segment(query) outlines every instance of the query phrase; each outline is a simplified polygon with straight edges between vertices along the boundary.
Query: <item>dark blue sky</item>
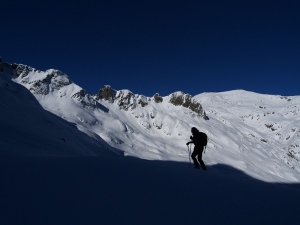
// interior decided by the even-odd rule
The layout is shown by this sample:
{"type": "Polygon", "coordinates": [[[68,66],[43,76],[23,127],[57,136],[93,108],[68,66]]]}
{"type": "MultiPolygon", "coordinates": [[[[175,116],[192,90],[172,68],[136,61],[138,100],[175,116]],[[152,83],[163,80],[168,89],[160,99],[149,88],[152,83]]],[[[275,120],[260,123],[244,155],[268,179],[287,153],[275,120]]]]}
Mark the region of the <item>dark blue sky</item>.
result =
{"type": "Polygon", "coordinates": [[[281,1],[247,0],[231,1],[219,0],[169,1],[157,0],[117,1],[113,0],[101,1],[30,1],[16,1],[12,0],[1,4],[1,43],[0,54],[5,62],[26,64],[41,70],[53,68],[69,74],[69,78],[92,94],[97,93],[102,86],[108,84],[117,90],[128,89],[137,94],[152,96],[156,93],[166,96],[176,91],[181,91],[194,95],[204,92],[216,92],[240,89],[262,93],[284,95],[300,95],[300,2],[285,0],[281,1]]]}

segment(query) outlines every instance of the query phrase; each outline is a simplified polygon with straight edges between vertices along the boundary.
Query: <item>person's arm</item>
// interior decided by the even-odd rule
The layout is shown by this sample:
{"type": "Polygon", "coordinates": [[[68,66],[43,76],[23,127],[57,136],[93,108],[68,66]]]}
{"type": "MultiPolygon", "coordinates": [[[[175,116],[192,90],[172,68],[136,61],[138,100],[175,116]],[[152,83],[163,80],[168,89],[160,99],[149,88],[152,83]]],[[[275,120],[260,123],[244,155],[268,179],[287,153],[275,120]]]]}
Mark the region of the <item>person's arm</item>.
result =
{"type": "Polygon", "coordinates": [[[190,138],[192,141],[186,143],[186,145],[188,145],[192,143],[194,143],[194,142],[193,138],[194,140],[193,136],[190,136],[190,138]]]}

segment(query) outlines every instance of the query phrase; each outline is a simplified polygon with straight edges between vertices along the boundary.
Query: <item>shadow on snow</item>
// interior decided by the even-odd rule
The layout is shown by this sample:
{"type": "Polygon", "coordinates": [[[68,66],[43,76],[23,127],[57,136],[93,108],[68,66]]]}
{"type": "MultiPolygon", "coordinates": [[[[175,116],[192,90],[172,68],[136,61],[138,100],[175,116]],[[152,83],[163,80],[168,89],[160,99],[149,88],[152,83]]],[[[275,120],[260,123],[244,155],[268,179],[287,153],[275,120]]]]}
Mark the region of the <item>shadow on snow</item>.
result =
{"type": "Polygon", "coordinates": [[[69,157],[65,158],[45,157],[0,157],[1,193],[1,224],[161,224],[285,224],[298,224],[297,216],[300,205],[300,184],[287,184],[269,183],[257,180],[236,169],[226,165],[218,165],[208,166],[208,171],[194,170],[189,163],[162,161],[153,161],[143,160],[131,157],[69,157]]]}

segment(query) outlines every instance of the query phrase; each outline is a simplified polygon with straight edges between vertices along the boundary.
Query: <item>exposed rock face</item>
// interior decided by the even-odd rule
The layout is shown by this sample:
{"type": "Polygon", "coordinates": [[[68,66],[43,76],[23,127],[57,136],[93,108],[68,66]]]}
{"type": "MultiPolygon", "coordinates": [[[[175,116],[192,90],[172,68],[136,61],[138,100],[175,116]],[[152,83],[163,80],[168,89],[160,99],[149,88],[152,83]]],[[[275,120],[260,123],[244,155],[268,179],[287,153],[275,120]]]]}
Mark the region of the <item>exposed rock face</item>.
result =
{"type": "MultiPolygon", "coordinates": [[[[26,65],[18,64],[13,64],[3,63],[0,57],[0,73],[8,69],[10,70],[9,74],[15,81],[25,86],[34,94],[43,95],[47,95],[71,84],[72,84],[67,75],[58,70],[51,69],[46,71],[40,71],[26,65]]],[[[70,96],[74,101],[85,107],[97,108],[97,101],[104,100],[117,105],[120,109],[125,111],[134,109],[139,106],[142,107],[147,107],[150,101],[154,101],[155,103],[159,103],[163,102],[163,98],[157,93],[151,98],[146,97],[142,95],[134,94],[128,90],[121,90],[117,91],[113,89],[108,84],[99,90],[98,94],[91,96],[83,89],[70,96]]],[[[176,106],[182,106],[188,108],[201,117],[207,119],[205,112],[200,103],[194,100],[191,95],[180,92],[176,92],[172,94],[171,93],[169,102],[176,106]]],[[[59,97],[65,96],[65,92],[63,90],[59,97]]]]}
{"type": "Polygon", "coordinates": [[[67,96],[67,92],[72,93],[69,97],[73,99],[75,103],[88,108],[94,109],[99,106],[100,106],[91,95],[88,94],[85,90],[81,89],[71,81],[69,79],[67,75],[62,72],[58,70],[50,69],[46,71],[40,71],[33,68],[29,66],[18,64],[0,63],[0,73],[3,66],[3,72],[5,69],[8,75],[15,81],[21,84],[31,91],[34,95],[49,95],[47,94],[52,93],[56,96],[60,97],[67,96]],[[79,91],[77,93],[73,94],[76,89],[79,91]],[[74,86],[68,86],[72,84],[74,86]]]}
{"type": "Polygon", "coordinates": [[[148,104],[148,98],[142,95],[136,95],[131,92],[132,91],[127,90],[123,90],[117,91],[111,88],[110,86],[106,85],[97,93],[99,94],[94,95],[95,100],[103,99],[111,103],[116,103],[119,107],[120,109],[125,110],[132,109],[136,108],[137,104],[142,106],[143,107],[147,106],[148,104]]]}
{"type": "Polygon", "coordinates": [[[148,98],[142,95],[139,95],[137,98],[137,103],[143,107],[147,106],[148,104],[148,98]]]}
{"type": "Polygon", "coordinates": [[[194,112],[198,114],[197,115],[205,119],[208,119],[203,109],[201,104],[192,98],[192,96],[188,94],[184,94],[183,92],[176,92],[172,94],[171,94],[169,102],[176,106],[182,106],[190,109],[194,112]]]}
{"type": "Polygon", "coordinates": [[[154,101],[157,103],[159,103],[163,102],[163,98],[157,93],[153,96],[154,101]]]}
{"type": "Polygon", "coordinates": [[[136,99],[133,93],[129,91],[125,90],[126,91],[122,90],[121,91],[117,91],[117,93],[114,100],[115,100],[120,109],[127,110],[130,108],[132,109],[136,107],[136,99]]]}
{"type": "Polygon", "coordinates": [[[29,66],[24,65],[20,64],[12,64],[11,66],[13,70],[14,68],[13,77],[18,77],[23,78],[29,75],[30,72],[41,72],[29,66]]]}
{"type": "Polygon", "coordinates": [[[137,107],[137,104],[142,106],[143,107],[147,106],[148,104],[147,97],[140,95],[136,95],[131,92],[132,91],[125,90],[121,90],[116,92],[115,100],[120,109],[126,110],[131,109],[133,109],[137,107]]]}
{"type": "Polygon", "coordinates": [[[56,71],[48,75],[47,76],[47,77],[41,80],[37,80],[33,82],[28,82],[32,84],[32,87],[29,89],[32,93],[37,94],[42,94],[46,95],[47,94],[51,91],[55,90],[59,90],[60,88],[68,85],[72,83],[71,82],[67,77],[61,76],[63,75],[60,71],[56,71]]]}
{"type": "Polygon", "coordinates": [[[111,86],[107,85],[106,85],[104,87],[99,90],[98,94],[97,94],[94,96],[96,100],[103,99],[112,103],[114,102],[114,99],[116,95],[116,91],[111,88],[111,86]]]}
{"type": "MultiPolygon", "coordinates": [[[[96,101],[100,99],[106,100],[111,103],[116,103],[120,109],[124,110],[133,109],[139,105],[142,107],[146,107],[151,100],[155,102],[155,103],[159,103],[163,102],[163,98],[157,93],[151,98],[148,98],[142,95],[134,95],[131,91],[127,90],[123,90],[117,91],[111,88],[111,87],[107,85],[99,90],[98,94],[93,96],[96,101]]],[[[188,108],[194,112],[199,116],[205,119],[208,119],[203,109],[201,104],[192,98],[192,96],[188,94],[184,94],[183,92],[176,92],[172,94],[171,93],[169,102],[176,106],[182,106],[188,108]]]]}
{"type": "Polygon", "coordinates": [[[97,103],[86,91],[82,89],[83,90],[81,90],[73,95],[72,98],[76,100],[81,103],[82,106],[85,107],[96,108],[97,104],[97,103]]]}
{"type": "Polygon", "coordinates": [[[28,66],[20,64],[13,64],[10,66],[13,70],[12,75],[13,78],[18,79],[20,83],[27,86],[28,89],[34,94],[39,94],[46,95],[50,92],[56,90],[58,90],[63,87],[66,86],[70,85],[72,82],[68,79],[67,75],[58,70],[55,70],[51,69],[44,72],[40,71],[28,66]],[[35,78],[37,79],[33,79],[30,77],[30,73],[41,74],[41,79],[35,78]]]}

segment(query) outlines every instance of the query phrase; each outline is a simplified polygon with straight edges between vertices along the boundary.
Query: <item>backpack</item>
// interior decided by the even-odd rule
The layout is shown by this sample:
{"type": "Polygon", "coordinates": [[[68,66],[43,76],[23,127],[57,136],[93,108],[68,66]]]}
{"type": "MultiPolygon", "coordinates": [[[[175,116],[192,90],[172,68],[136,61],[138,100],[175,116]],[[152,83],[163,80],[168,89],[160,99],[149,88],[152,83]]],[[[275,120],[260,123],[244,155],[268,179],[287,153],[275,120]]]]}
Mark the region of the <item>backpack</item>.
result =
{"type": "Polygon", "coordinates": [[[201,146],[206,147],[208,139],[206,134],[202,132],[197,132],[194,136],[195,145],[197,145],[201,146]]]}
{"type": "Polygon", "coordinates": [[[206,134],[207,133],[199,132],[200,142],[201,140],[201,145],[205,147],[206,149],[208,138],[206,134]]]}

